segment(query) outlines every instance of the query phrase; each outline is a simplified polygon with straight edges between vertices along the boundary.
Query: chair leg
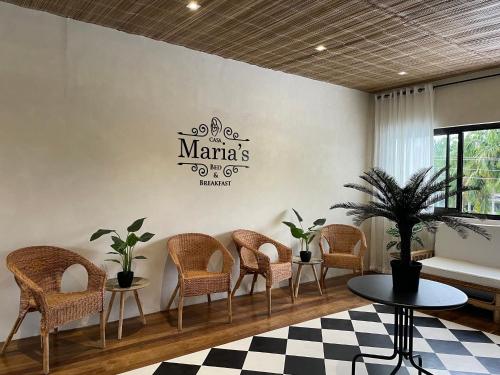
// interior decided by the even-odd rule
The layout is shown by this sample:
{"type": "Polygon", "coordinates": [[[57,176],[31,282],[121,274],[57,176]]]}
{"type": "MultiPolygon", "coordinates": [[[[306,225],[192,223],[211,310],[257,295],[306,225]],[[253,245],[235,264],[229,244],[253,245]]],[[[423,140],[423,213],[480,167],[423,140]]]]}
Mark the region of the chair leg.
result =
{"type": "Polygon", "coordinates": [[[102,349],[104,349],[106,346],[105,330],[106,328],[106,318],[105,314],[104,309],[100,312],[100,344],[102,349]]]}
{"type": "Polygon", "coordinates": [[[232,295],[231,290],[228,290],[227,304],[228,312],[228,322],[231,323],[232,323],[232,295]]]}
{"type": "Polygon", "coordinates": [[[112,308],[116,293],[117,292],[112,292],[112,294],[109,303],[108,308],[106,312],[105,322],[107,323],[109,319],[109,318],[112,308]]]}
{"type": "Polygon", "coordinates": [[[326,290],[326,276],[328,271],[328,267],[325,267],[324,274],[322,276],[323,289],[326,290]]]}
{"type": "Polygon", "coordinates": [[[290,294],[292,302],[293,303],[295,303],[294,288],[293,283],[293,279],[291,276],[288,281],[289,281],[289,286],[290,294]]]}
{"type": "Polygon", "coordinates": [[[17,332],[26,315],[26,312],[21,312],[16,320],[12,329],[4,343],[4,344],[1,350],[0,354],[4,354],[13,337],[17,332]]]}
{"type": "Polygon", "coordinates": [[[182,331],[183,323],[183,314],[184,294],[184,289],[182,285],[180,288],[179,296],[178,309],[178,330],[181,331],[182,331]]]}
{"type": "Polygon", "coordinates": [[[245,275],[245,273],[240,272],[240,274],[236,284],[232,292],[232,294],[233,298],[237,290],[240,286],[243,278],[245,275]]]}
{"type": "Polygon", "coordinates": [[[250,295],[253,295],[254,289],[254,287],[256,283],[258,276],[258,275],[256,272],[253,276],[252,287],[251,285],[250,295]]]}
{"type": "Polygon", "coordinates": [[[179,281],[178,283],[172,294],[170,299],[166,308],[167,312],[169,310],[176,296],[179,289],[179,281]]]}
{"type": "Polygon", "coordinates": [[[320,282],[321,288],[322,290],[326,289],[324,287],[323,279],[324,269],[325,268],[323,263],[321,263],[320,270],[320,282]]]}
{"type": "Polygon", "coordinates": [[[49,371],[49,332],[47,331],[48,332],[43,332],[41,333],[43,345],[43,373],[48,375],[49,371]]]}
{"type": "Polygon", "coordinates": [[[271,286],[266,286],[267,305],[268,313],[269,318],[271,315],[271,286]]]}
{"type": "Polygon", "coordinates": [[[209,294],[207,294],[207,299],[209,306],[211,303],[211,295],[209,294]]]}

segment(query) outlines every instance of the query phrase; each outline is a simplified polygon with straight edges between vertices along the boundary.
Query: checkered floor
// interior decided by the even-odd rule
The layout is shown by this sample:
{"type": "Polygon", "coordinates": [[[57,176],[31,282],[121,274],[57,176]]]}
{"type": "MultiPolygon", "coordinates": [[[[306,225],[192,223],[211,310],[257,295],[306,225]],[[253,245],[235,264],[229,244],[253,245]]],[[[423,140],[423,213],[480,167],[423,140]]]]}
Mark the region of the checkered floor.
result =
{"type": "MultiPolygon", "coordinates": [[[[390,307],[374,304],[304,322],[187,355],[126,373],[130,375],[255,375],[281,374],[298,375],[351,374],[351,358],[359,352],[389,355],[393,353],[393,342],[394,318],[390,307]]],[[[422,356],[424,367],[436,375],[500,374],[500,337],[415,312],[415,325],[414,352],[422,356]]],[[[356,373],[360,375],[388,375],[396,363],[366,358],[358,364],[356,373]]],[[[417,371],[407,363],[397,374],[417,374],[417,371]]]]}

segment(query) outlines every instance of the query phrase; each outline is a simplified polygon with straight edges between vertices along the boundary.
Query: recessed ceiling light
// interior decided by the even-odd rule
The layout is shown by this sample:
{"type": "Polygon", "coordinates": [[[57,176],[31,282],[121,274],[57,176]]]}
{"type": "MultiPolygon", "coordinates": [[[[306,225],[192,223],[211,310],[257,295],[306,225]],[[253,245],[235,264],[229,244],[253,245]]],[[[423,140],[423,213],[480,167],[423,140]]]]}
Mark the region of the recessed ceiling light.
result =
{"type": "Polygon", "coordinates": [[[197,10],[201,7],[198,3],[197,1],[190,1],[187,6],[187,8],[188,8],[193,11],[197,10]]]}
{"type": "Polygon", "coordinates": [[[317,45],[319,46],[315,47],[315,50],[320,52],[326,50],[327,48],[323,45],[317,45]]]}
{"type": "Polygon", "coordinates": [[[405,71],[401,71],[397,73],[399,74],[397,75],[399,75],[403,76],[409,74],[405,71]]]}

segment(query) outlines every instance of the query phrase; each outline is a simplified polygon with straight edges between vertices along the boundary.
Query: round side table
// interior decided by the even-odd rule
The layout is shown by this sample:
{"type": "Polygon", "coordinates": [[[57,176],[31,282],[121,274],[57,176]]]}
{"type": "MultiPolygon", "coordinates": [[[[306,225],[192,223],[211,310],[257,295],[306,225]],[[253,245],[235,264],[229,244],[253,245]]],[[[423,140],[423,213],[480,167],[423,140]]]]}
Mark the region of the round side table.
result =
{"type": "Polygon", "coordinates": [[[127,292],[133,291],[135,298],[142,322],[145,326],[146,320],[142,308],[138,293],[138,290],[148,286],[151,283],[148,279],[140,277],[134,277],[133,281],[131,286],[127,288],[122,288],[119,286],[117,278],[108,279],[105,286],[106,291],[112,292],[111,297],[107,311],[105,320],[106,324],[108,321],[115,297],[116,293],[120,293],[120,310],[119,314],[118,337],[119,341],[122,337],[123,320],[124,312],[124,304],[126,291],[127,292]]]}
{"type": "Polygon", "coordinates": [[[312,268],[318,289],[320,295],[322,295],[322,290],[317,274],[315,267],[315,265],[321,264],[324,261],[321,259],[312,259],[308,262],[303,262],[300,258],[296,257],[293,258],[293,263],[298,265],[298,268],[295,280],[295,285],[294,289],[295,293],[295,298],[297,298],[299,289],[302,270],[303,266],[309,266],[312,268]]]}
{"type": "Polygon", "coordinates": [[[420,279],[419,291],[413,292],[393,291],[392,275],[366,275],[352,278],[347,284],[350,291],[357,295],[369,300],[394,307],[394,350],[392,355],[388,356],[360,353],[353,357],[351,375],[355,374],[356,359],[364,357],[385,360],[391,360],[397,357],[398,361],[391,374],[395,374],[400,368],[404,359],[409,360],[413,367],[417,369],[419,374],[433,375],[429,371],[423,368],[422,357],[413,352],[414,309],[431,310],[442,310],[458,308],[467,303],[468,297],[461,291],[453,287],[432,280],[420,279]],[[418,364],[414,361],[418,359],[418,364]]]}

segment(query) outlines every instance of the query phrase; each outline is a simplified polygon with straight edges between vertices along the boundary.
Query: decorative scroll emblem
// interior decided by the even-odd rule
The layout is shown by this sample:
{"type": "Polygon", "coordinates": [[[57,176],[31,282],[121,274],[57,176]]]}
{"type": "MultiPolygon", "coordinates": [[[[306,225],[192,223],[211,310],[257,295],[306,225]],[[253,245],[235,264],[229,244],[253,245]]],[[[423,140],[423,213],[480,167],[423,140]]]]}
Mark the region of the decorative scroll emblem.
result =
{"type": "Polygon", "coordinates": [[[177,164],[183,166],[188,166],[193,173],[197,173],[201,179],[199,180],[200,186],[231,186],[231,178],[234,174],[238,174],[241,169],[250,168],[247,164],[250,159],[250,151],[243,146],[248,144],[249,139],[243,138],[229,126],[224,127],[220,119],[213,116],[209,126],[205,124],[201,124],[197,127],[193,127],[190,133],[178,132],[180,145],[180,154],[177,156],[182,160],[177,164]]]}

